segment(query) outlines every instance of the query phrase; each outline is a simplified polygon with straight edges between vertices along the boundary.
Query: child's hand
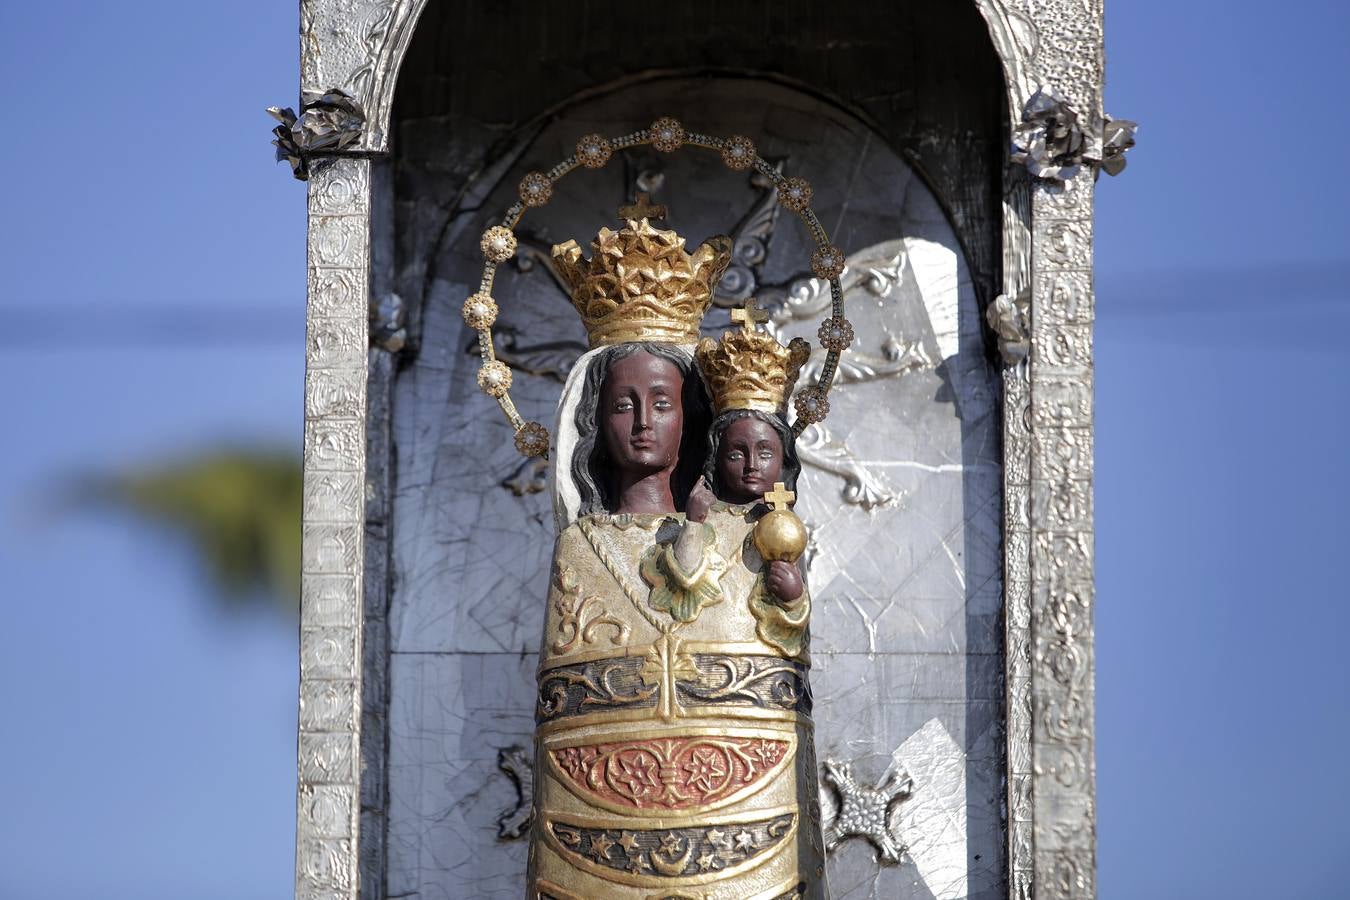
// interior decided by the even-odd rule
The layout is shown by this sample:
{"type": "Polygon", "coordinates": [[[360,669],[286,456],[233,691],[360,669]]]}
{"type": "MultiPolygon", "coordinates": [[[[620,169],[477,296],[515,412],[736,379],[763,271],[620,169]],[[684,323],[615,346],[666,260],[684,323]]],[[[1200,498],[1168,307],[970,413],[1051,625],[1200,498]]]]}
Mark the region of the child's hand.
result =
{"type": "Polygon", "coordinates": [[[768,591],[784,605],[794,604],[802,595],[804,591],[804,584],[800,573],[795,565],[781,560],[774,560],[769,563],[765,577],[765,583],[768,591]]]}
{"type": "Polygon", "coordinates": [[[704,522],[715,498],[705,479],[700,477],[690,492],[686,505],[686,520],[696,522],[704,522]]]}

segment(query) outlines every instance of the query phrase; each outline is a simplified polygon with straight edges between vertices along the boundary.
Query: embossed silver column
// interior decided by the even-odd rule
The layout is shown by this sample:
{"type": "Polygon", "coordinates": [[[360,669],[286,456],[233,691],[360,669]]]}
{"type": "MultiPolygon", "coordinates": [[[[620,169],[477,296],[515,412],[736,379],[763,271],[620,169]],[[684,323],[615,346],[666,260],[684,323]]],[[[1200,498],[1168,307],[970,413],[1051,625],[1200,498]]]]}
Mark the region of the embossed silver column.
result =
{"type": "Polygon", "coordinates": [[[362,660],[362,597],[367,333],[369,162],[363,159],[335,159],[316,166],[309,182],[309,254],[305,406],[303,569],[300,648],[299,775],[297,830],[296,896],[305,900],[348,900],[357,896],[362,660]]]}
{"type": "MultiPolygon", "coordinates": [[[[1032,806],[1034,817],[1034,896],[1038,898],[1083,898],[1095,896],[1095,833],[1092,610],[1093,595],[1092,447],[1093,443],[1092,270],[1093,172],[1084,170],[1063,189],[1041,182],[1032,193],[1032,352],[1030,364],[1031,485],[1030,506],[1032,769],[1032,806]]],[[[1058,91],[1078,114],[1086,132],[1100,138],[1102,124],[1101,89],[1103,61],[1101,0],[1023,0],[1020,5],[1038,26],[1039,45],[1034,67],[1041,81],[1058,91]]]]}
{"type": "MultiPolygon", "coordinates": [[[[1008,882],[1010,894],[1018,900],[1029,900],[1032,895],[1034,810],[1032,806],[1033,773],[1031,756],[1032,704],[1030,521],[1031,444],[1029,363],[1026,358],[1005,359],[1003,412],[1004,458],[1005,658],[1005,727],[1006,733],[1008,882]]],[[[1030,199],[1029,186],[1024,173],[1011,167],[1005,178],[1007,196],[1004,225],[1005,293],[1017,307],[1029,305],[1031,269],[1030,199]]]]}
{"type": "Polygon", "coordinates": [[[1091,177],[1081,175],[1070,194],[1038,190],[1033,201],[1036,230],[1033,296],[1031,527],[1033,706],[1032,753],[1034,784],[1036,897],[1075,898],[1095,895],[1092,600],[1093,594],[1091,276],[1091,177]]]}

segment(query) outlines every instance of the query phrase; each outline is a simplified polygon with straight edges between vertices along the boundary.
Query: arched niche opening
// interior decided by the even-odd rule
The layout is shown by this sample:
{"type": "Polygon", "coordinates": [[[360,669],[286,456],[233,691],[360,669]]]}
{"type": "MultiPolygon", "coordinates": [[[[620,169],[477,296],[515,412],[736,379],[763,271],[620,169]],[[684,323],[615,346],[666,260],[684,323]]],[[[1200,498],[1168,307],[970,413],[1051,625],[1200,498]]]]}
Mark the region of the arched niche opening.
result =
{"type": "MultiPolygon", "coordinates": [[[[930,3],[893,9],[772,12],[772,19],[700,2],[662,11],[659,23],[636,23],[631,9],[543,10],[525,21],[507,11],[444,3],[425,10],[402,67],[391,126],[393,156],[376,164],[372,243],[374,292],[399,294],[408,306],[411,342],[396,366],[372,371],[371,403],[387,403],[391,492],[384,502],[385,540],[371,542],[389,644],[365,672],[386,698],[384,774],[363,800],[366,871],[389,895],[519,897],[524,879],[526,842],[498,836],[518,795],[498,765],[512,747],[529,745],[535,708],[533,658],[539,639],[553,527],[541,468],[520,461],[495,405],[475,389],[476,357],[458,309],[479,278],[478,236],[513,202],[520,175],[563,159],[582,133],[624,134],[669,114],[708,134],[749,134],[763,155],[815,185],[817,214],[849,256],[846,300],[859,337],[838,385],[828,426],[805,434],[801,512],[818,536],[808,570],[817,604],[813,648],[819,756],[848,764],[866,787],[904,768],[915,786],[894,808],[890,827],[909,852],[900,863],[880,862],[867,840],[847,839],[830,854],[834,897],[953,897],[1004,894],[1000,384],[981,325],[981,310],[1000,282],[1006,94],[984,22],[974,5],[930,3]]],[[[549,421],[565,372],[584,346],[584,334],[545,261],[551,244],[573,238],[584,245],[638,189],[671,208],[668,222],[693,244],[714,233],[733,233],[738,255],[708,329],[721,330],[727,306],[752,293],[771,309],[781,335],[812,337],[820,315],[805,229],[776,205],[771,188],[695,149],[664,156],[646,149],[620,154],[601,172],[574,172],[520,227],[522,253],[498,273],[499,353],[517,371],[514,395],[526,418],[549,421]]],[[[828,819],[841,795],[827,784],[822,803],[828,819]]]]}

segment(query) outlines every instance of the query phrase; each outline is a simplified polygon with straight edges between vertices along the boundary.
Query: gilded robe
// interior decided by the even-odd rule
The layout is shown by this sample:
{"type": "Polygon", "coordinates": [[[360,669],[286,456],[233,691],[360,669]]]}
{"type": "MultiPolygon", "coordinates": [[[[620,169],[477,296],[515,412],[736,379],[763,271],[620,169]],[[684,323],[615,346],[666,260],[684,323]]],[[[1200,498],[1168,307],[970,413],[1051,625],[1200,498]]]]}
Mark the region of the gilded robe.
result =
{"type": "Polygon", "coordinates": [[[687,569],[675,561],[672,546],[684,522],[682,516],[601,515],[584,517],[566,527],[557,542],[538,677],[535,819],[531,843],[530,898],[699,898],[703,900],[770,900],[825,897],[806,638],[809,595],[783,606],[764,595],[760,573],[763,565],[749,537],[755,516],[747,509],[718,503],[703,526],[702,556],[687,569]]]}

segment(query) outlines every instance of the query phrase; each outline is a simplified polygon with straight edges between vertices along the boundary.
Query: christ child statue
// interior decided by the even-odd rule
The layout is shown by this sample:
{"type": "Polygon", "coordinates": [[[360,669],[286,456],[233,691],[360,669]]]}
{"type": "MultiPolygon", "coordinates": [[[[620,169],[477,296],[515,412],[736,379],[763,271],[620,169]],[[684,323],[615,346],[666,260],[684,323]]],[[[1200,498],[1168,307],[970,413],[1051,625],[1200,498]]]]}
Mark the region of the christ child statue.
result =
{"type": "Polygon", "coordinates": [[[738,570],[747,574],[739,599],[754,616],[758,638],[783,656],[804,658],[809,610],[808,591],[796,562],[805,543],[805,529],[787,509],[800,469],[792,433],[783,412],[799,371],[809,354],[809,347],[798,338],[785,348],[772,335],[754,328],[754,308],[736,311],[743,327],[724,334],[719,342],[705,338],[697,348],[696,359],[713,401],[715,418],[709,431],[709,450],[702,480],[695,485],[686,504],[687,524],[672,552],[684,569],[695,566],[699,550],[715,533],[731,568],[721,585],[730,589],[738,570]],[[765,540],[766,533],[784,528],[796,529],[794,547],[783,548],[765,540]],[[735,550],[727,547],[727,537],[734,538],[735,550]]]}

